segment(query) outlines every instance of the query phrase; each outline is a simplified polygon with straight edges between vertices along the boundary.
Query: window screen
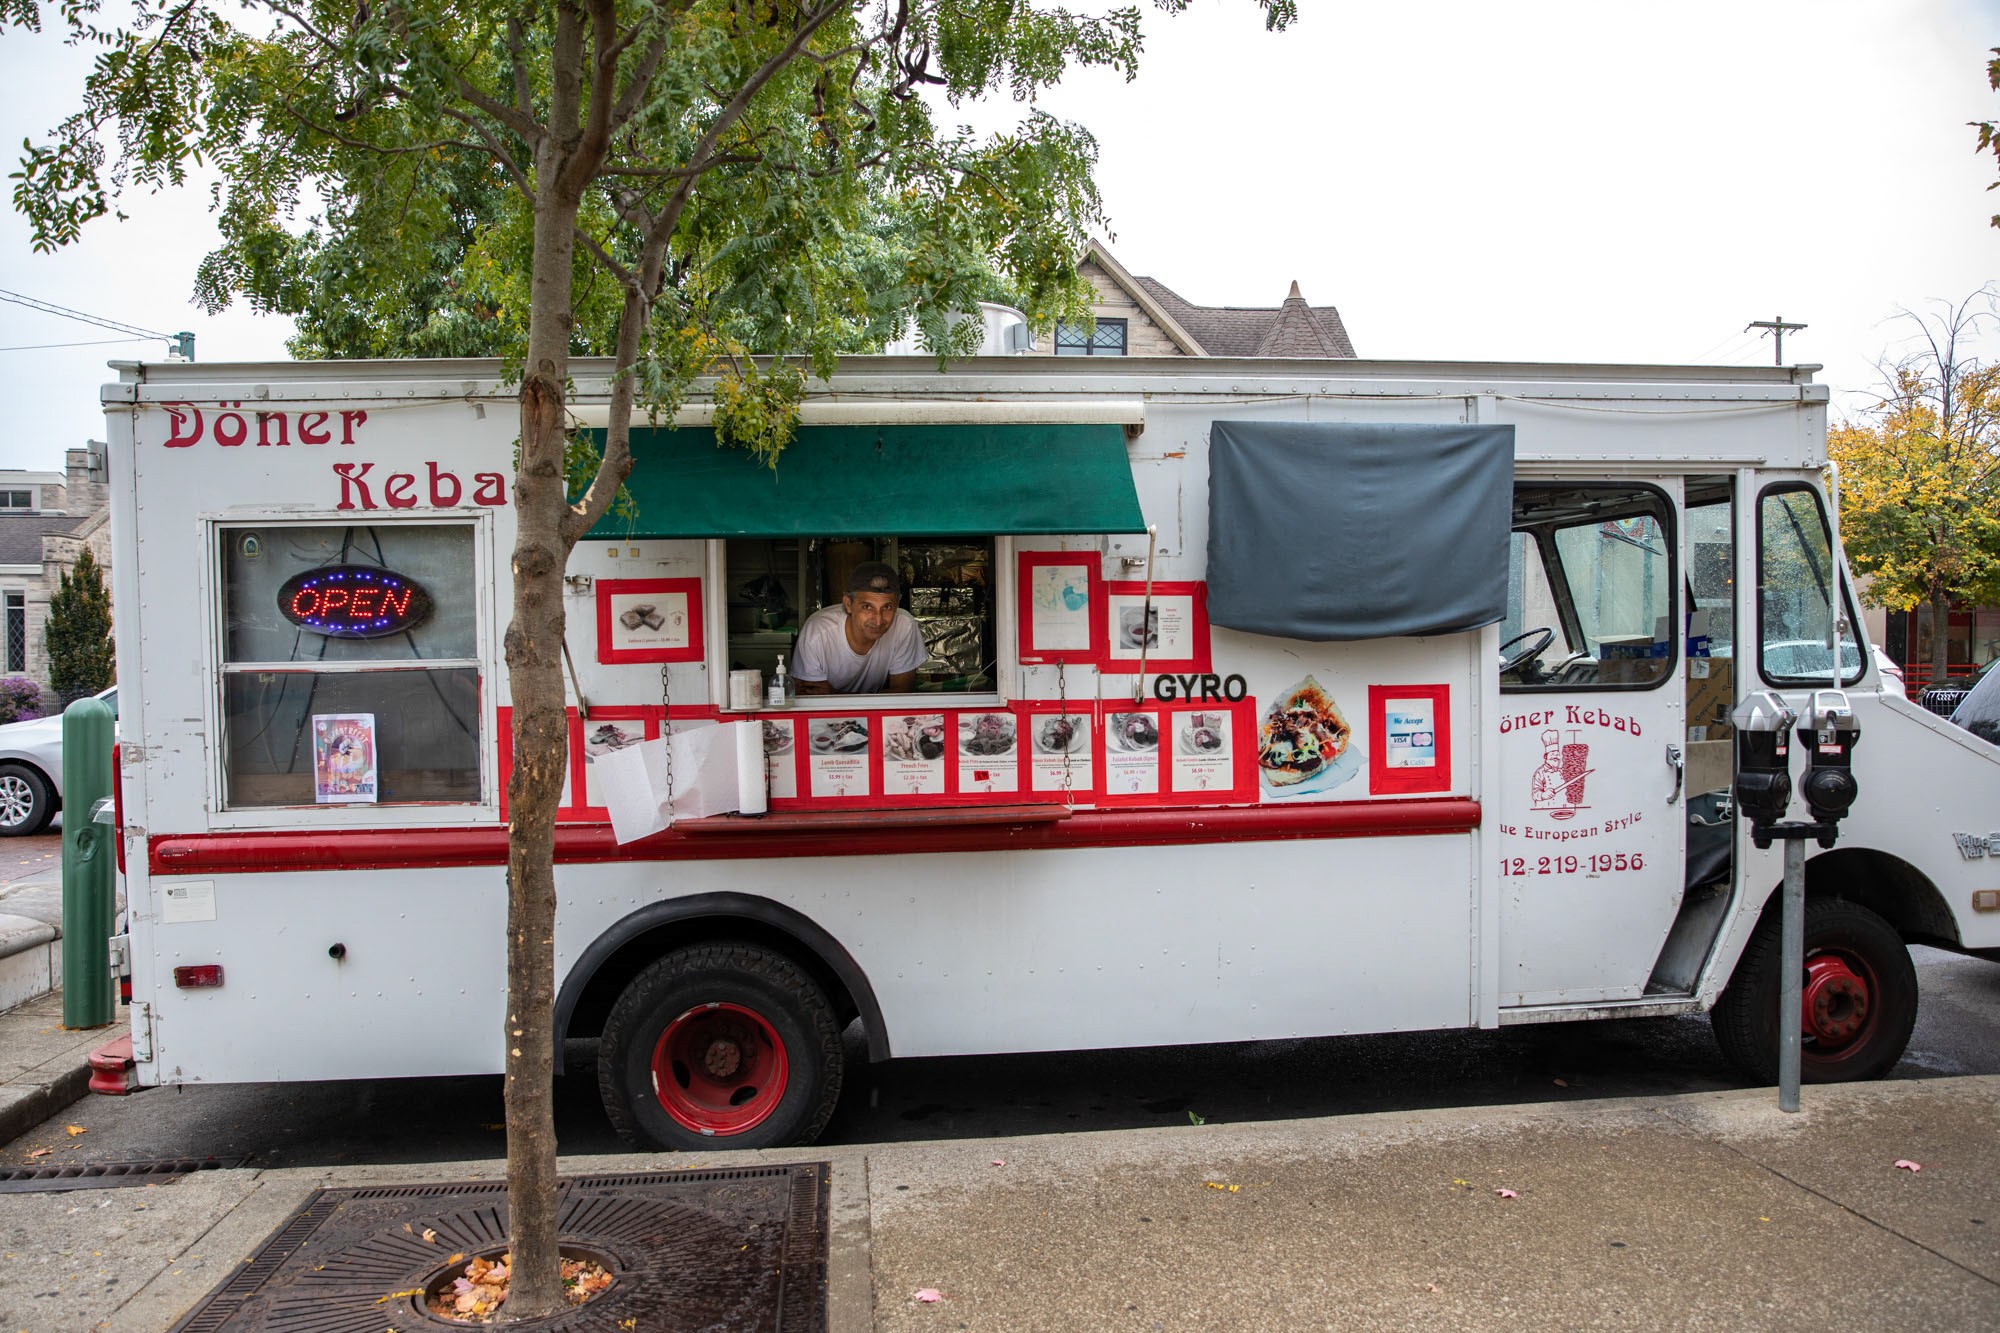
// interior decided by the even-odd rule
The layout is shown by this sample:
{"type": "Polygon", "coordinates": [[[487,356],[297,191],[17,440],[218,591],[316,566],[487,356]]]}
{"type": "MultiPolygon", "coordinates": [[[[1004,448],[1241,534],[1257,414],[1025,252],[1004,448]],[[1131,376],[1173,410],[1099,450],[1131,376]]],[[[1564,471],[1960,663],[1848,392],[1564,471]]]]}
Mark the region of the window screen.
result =
{"type": "Polygon", "coordinates": [[[225,804],[231,808],[329,804],[473,803],[480,799],[481,682],[473,530],[468,524],[232,528],[219,529],[225,752],[225,804]],[[322,632],[303,614],[295,592],[305,581],[343,572],[357,580],[394,578],[422,588],[427,606],[421,614],[373,638],[322,632]]]}

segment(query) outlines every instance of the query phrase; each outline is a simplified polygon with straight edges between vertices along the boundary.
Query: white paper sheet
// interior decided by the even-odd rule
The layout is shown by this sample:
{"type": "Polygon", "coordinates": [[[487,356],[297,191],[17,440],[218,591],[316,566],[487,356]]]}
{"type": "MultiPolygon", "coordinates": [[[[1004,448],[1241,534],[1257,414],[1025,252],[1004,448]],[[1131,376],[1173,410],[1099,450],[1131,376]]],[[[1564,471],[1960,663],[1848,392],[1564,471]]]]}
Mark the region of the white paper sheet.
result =
{"type": "Polygon", "coordinates": [[[728,812],[763,813],[767,808],[761,730],[754,722],[676,728],[671,740],[653,740],[596,757],[596,772],[617,842],[628,843],[668,828],[676,818],[698,818],[728,812]],[[668,758],[671,749],[673,784],[670,807],[667,785],[668,758]]]}

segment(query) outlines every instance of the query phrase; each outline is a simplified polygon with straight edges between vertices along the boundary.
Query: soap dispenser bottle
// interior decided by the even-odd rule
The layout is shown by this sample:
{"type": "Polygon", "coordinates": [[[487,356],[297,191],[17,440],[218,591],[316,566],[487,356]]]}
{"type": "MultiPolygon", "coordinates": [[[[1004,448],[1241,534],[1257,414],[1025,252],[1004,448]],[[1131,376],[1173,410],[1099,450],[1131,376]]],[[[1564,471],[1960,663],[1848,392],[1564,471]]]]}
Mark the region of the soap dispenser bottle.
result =
{"type": "Polygon", "coordinates": [[[766,706],[770,708],[786,708],[793,705],[792,680],[785,666],[783,655],[779,653],[775,670],[767,689],[766,706]]]}

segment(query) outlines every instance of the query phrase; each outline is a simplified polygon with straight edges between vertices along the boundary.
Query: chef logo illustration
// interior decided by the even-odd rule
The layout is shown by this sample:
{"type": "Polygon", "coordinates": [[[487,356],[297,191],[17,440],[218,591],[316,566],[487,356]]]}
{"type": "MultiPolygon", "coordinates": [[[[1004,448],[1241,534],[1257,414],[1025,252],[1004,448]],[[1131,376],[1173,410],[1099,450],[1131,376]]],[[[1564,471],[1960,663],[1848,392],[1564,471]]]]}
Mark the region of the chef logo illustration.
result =
{"type": "Polygon", "coordinates": [[[1589,744],[1575,741],[1564,742],[1558,730],[1550,729],[1542,732],[1543,759],[1531,778],[1531,808],[1559,821],[1573,818],[1577,810],[1589,808],[1583,802],[1586,780],[1592,771],[1588,764],[1589,744]]]}

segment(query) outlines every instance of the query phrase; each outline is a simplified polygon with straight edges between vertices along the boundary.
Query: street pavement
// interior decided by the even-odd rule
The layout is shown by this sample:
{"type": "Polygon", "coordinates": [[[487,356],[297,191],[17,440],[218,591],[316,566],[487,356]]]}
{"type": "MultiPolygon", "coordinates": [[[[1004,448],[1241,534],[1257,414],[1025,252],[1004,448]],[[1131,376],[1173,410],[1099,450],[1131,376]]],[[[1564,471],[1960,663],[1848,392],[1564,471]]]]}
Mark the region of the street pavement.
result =
{"type": "MultiPolygon", "coordinates": [[[[1771,1088],[1712,1088],[1686,1093],[1510,1105],[1410,1105],[1361,1113],[988,1137],[966,1115],[897,1117],[953,1136],[760,1153],[570,1155],[561,1164],[571,1174],[817,1160],[831,1163],[832,1215],[828,1309],[832,1333],[902,1333],[906,1330],[1246,1330],[1318,1328],[1745,1329],[1817,1321],[1853,1329],[2000,1328],[2000,1073],[1956,1074],[1947,1062],[1874,1084],[1806,1088],[1802,1114],[1781,1114],[1771,1088]]],[[[166,1330],[259,1248],[315,1188],[501,1178],[498,1134],[475,1151],[355,1165],[329,1160],[206,1171],[150,1186],[0,1196],[0,1333],[166,1330]]],[[[84,1055],[110,1035],[62,1030],[59,992],[0,1015],[0,1134],[10,1165],[100,1160],[97,1107],[143,1121],[211,1089],[167,1090],[69,1107],[84,1055]]],[[[1927,1020],[1984,1025],[1993,978],[1971,960],[1948,959],[1970,982],[1927,1020]]],[[[1259,1079],[1282,1079],[1287,1056],[1264,1051],[1259,1079]]],[[[1968,1026],[1967,1048],[1993,1046],[1986,1026],[1968,1026]]],[[[372,1114],[391,1115],[394,1087],[385,1084],[372,1114]]]]}
{"type": "MultiPolygon", "coordinates": [[[[1769,1088],[1525,1107],[1478,1107],[1257,1123],[702,1155],[632,1154],[564,1158],[566,1174],[825,1159],[833,1180],[829,1315],[832,1333],[977,1330],[1408,1328],[1726,1329],[1821,1323],[1856,1329],[2000,1327],[2000,1076],[1807,1088],[1801,1114],[1781,1114],[1769,1088]]],[[[259,1247],[314,1188],[500,1177],[503,1163],[491,1160],[383,1166],[210,1171],[145,1188],[0,1195],[0,1327],[31,1333],[166,1329],[259,1247]]]]}

